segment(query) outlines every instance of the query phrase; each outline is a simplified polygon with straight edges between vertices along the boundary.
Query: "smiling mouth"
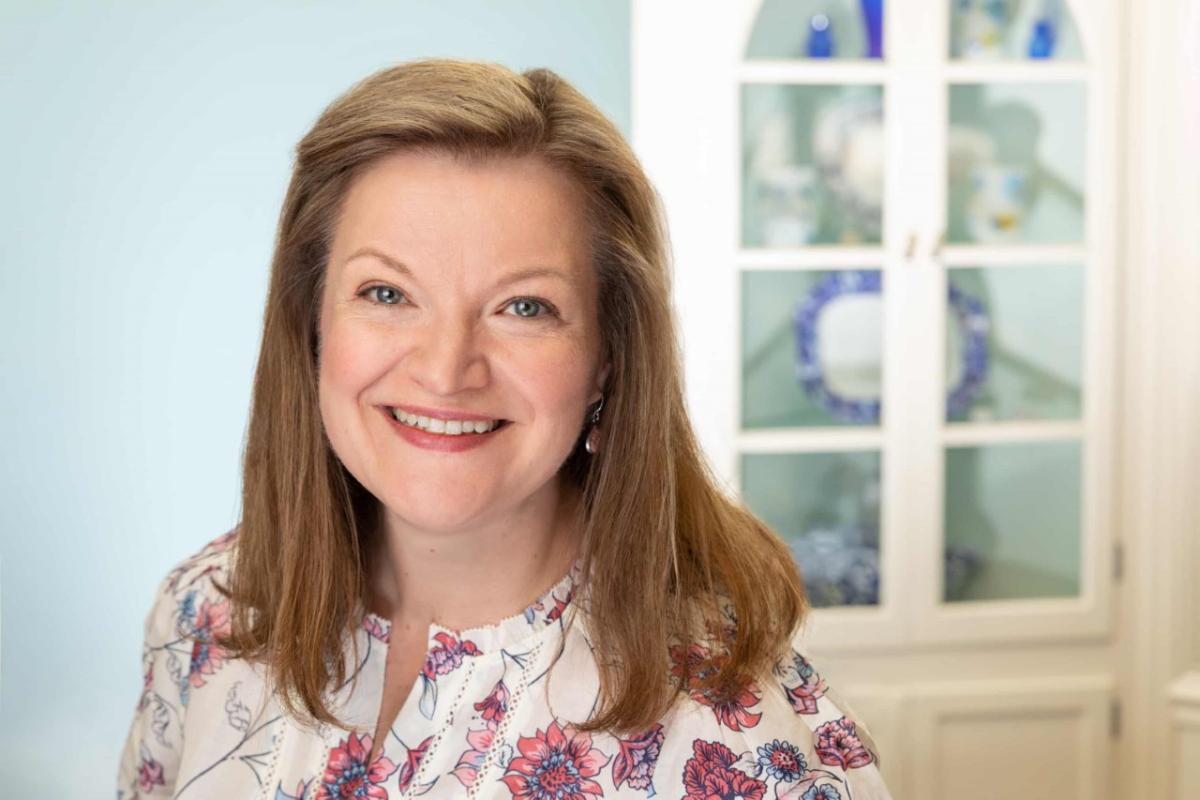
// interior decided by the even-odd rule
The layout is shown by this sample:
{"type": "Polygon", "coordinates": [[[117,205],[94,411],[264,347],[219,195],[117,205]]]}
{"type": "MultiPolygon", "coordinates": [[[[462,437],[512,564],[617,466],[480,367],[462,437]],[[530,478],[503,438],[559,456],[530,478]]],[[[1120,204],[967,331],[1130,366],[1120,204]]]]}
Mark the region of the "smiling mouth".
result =
{"type": "Polygon", "coordinates": [[[494,432],[507,426],[511,421],[502,419],[487,421],[457,420],[446,420],[411,414],[389,406],[386,411],[399,424],[427,433],[449,437],[468,436],[476,436],[494,432]]]}

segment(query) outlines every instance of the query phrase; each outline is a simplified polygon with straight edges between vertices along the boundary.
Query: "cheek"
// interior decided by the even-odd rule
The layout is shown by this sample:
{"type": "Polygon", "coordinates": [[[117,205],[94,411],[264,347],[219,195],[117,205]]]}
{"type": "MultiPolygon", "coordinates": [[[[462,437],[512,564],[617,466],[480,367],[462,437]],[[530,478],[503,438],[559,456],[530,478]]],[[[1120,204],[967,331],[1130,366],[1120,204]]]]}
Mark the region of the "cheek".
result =
{"type": "Polygon", "coordinates": [[[565,436],[573,437],[582,418],[590,388],[588,384],[587,361],[581,353],[573,352],[567,357],[528,362],[522,372],[525,392],[538,405],[541,412],[557,421],[565,436]]]}
{"type": "Polygon", "coordinates": [[[324,335],[319,378],[322,395],[330,394],[330,399],[338,398],[344,399],[347,394],[355,395],[371,384],[382,370],[388,349],[379,337],[348,325],[334,323],[328,328],[324,335]]]}
{"type": "Polygon", "coordinates": [[[371,335],[361,327],[334,322],[324,332],[318,380],[318,402],[323,425],[334,449],[346,464],[354,461],[353,453],[364,445],[361,441],[364,410],[361,405],[364,394],[387,370],[387,348],[381,346],[380,337],[371,335]]]}

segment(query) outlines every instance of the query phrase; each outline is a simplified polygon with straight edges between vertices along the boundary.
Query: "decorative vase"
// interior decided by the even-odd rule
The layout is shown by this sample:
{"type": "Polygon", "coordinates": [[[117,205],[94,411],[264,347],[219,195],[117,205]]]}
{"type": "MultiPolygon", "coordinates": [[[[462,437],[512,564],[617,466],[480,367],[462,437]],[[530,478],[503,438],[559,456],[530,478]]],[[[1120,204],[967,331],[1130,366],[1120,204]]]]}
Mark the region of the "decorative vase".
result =
{"type": "Polygon", "coordinates": [[[861,8],[867,40],[867,58],[877,59],[882,57],[882,39],[883,27],[882,23],[883,9],[883,0],[861,0],[861,8]]]}
{"type": "Polygon", "coordinates": [[[956,0],[954,5],[955,39],[954,51],[958,57],[965,59],[989,60],[1001,58],[1004,54],[1005,37],[1012,22],[1015,3],[1011,0],[956,0]]]}
{"type": "Polygon", "coordinates": [[[976,241],[988,243],[1012,242],[1020,237],[1022,224],[1029,210],[1030,200],[1029,169],[1023,166],[994,163],[981,163],[972,168],[970,173],[971,193],[966,208],[966,222],[971,237],[976,241]]]}

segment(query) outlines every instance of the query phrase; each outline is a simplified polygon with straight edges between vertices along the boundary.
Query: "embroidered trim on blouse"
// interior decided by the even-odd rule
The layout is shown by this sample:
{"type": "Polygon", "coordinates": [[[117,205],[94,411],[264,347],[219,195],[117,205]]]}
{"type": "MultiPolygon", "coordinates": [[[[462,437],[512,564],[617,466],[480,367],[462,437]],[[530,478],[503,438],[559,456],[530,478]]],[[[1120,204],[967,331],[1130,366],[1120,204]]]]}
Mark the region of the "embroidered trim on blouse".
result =
{"type": "Polygon", "coordinates": [[[534,666],[540,665],[540,657],[545,639],[540,637],[535,644],[530,656],[520,665],[521,673],[520,682],[510,697],[507,710],[499,723],[491,744],[478,771],[466,795],[469,800],[478,797],[487,783],[489,774],[497,764],[497,754],[501,746],[507,739],[510,722],[515,712],[519,710],[527,692],[530,681],[530,672],[534,666]]]}

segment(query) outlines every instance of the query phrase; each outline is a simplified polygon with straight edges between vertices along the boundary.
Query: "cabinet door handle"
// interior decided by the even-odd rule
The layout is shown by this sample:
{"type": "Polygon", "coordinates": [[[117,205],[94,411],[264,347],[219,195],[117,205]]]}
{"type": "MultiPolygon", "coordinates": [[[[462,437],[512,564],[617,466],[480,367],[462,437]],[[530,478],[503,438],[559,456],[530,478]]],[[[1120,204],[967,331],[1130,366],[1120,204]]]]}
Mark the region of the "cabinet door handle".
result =
{"type": "Polygon", "coordinates": [[[911,261],[915,254],[917,243],[917,234],[914,232],[910,232],[905,253],[905,259],[911,261]]]}
{"type": "Polygon", "coordinates": [[[934,260],[940,260],[942,249],[945,242],[945,232],[944,230],[939,233],[939,236],[931,254],[931,258],[934,260]]]}

